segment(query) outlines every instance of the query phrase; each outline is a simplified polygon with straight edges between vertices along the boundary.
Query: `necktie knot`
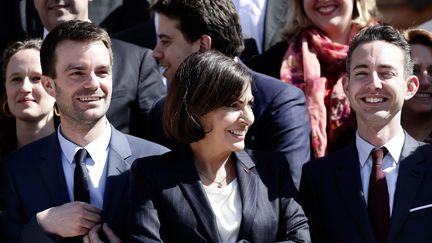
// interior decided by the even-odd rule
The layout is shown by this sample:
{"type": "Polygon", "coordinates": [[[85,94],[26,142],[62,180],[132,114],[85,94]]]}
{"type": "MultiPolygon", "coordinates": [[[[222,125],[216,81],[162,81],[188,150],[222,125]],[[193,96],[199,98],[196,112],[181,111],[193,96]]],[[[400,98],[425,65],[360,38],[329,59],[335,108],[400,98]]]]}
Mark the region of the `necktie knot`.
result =
{"type": "Polygon", "coordinates": [[[74,157],[74,160],[76,164],[80,163],[80,164],[84,163],[86,158],[87,158],[88,154],[87,150],[83,148],[81,149],[79,149],[76,153],[74,157]]]}
{"type": "Polygon", "coordinates": [[[381,165],[384,157],[387,153],[387,149],[384,147],[380,147],[382,148],[374,148],[371,152],[373,166],[379,166],[381,169],[381,165]]]}

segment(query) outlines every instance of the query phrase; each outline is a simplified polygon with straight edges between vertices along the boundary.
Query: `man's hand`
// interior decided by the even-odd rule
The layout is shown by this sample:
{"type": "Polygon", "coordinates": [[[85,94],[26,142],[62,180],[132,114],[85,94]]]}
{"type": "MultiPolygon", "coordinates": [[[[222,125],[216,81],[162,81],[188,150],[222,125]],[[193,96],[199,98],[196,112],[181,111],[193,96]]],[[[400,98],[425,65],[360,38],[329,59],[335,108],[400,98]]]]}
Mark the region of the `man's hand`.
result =
{"type": "Polygon", "coordinates": [[[101,221],[101,215],[100,217],[101,210],[86,203],[77,201],[64,204],[60,206],[50,208],[36,214],[37,221],[46,233],[56,234],[62,237],[71,237],[88,234],[91,229],[101,221]]]}
{"type": "Polygon", "coordinates": [[[98,233],[101,229],[102,227],[103,231],[103,232],[106,236],[109,242],[110,243],[120,243],[122,242],[115,234],[110,228],[107,223],[102,224],[104,225],[99,224],[92,228],[87,235],[83,237],[83,242],[86,243],[101,243],[105,242],[101,240],[98,233]]]}

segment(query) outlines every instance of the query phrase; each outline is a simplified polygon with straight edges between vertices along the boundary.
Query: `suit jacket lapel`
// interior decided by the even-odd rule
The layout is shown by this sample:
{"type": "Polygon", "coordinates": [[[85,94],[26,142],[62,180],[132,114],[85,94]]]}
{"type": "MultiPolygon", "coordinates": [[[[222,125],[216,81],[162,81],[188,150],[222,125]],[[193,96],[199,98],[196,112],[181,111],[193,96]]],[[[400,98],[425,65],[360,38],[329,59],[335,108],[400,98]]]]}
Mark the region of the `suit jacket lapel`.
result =
{"type": "Polygon", "coordinates": [[[250,231],[252,228],[256,212],[257,204],[257,176],[254,168],[255,165],[248,154],[243,150],[235,153],[237,157],[236,170],[240,193],[241,197],[242,207],[242,217],[238,238],[243,240],[244,236],[250,235],[250,231]]]}
{"type": "Polygon", "coordinates": [[[47,146],[41,148],[40,158],[41,162],[39,167],[42,178],[46,189],[47,189],[50,196],[50,202],[56,206],[61,205],[70,201],[62,165],[61,154],[61,150],[59,142],[57,136],[57,131],[47,137],[47,146]]]}
{"type": "Polygon", "coordinates": [[[413,153],[419,147],[420,143],[416,141],[405,132],[405,141],[402,150],[399,162],[400,164],[397,181],[393,207],[389,231],[388,242],[396,242],[396,236],[402,226],[408,215],[410,210],[413,205],[413,201],[422,180],[424,172],[423,162],[426,161],[424,156],[419,152],[413,153]]]}
{"type": "Polygon", "coordinates": [[[358,229],[361,237],[363,237],[364,242],[375,242],[373,231],[368,215],[367,207],[365,202],[361,185],[360,172],[358,157],[358,154],[355,143],[353,143],[346,148],[341,156],[341,159],[337,161],[336,168],[337,173],[335,176],[338,188],[346,206],[353,219],[358,226],[358,229]]]}
{"type": "Polygon", "coordinates": [[[110,211],[114,210],[118,210],[118,206],[126,190],[127,190],[128,176],[120,176],[121,174],[126,172],[130,167],[130,164],[127,163],[126,159],[131,156],[131,151],[126,137],[121,133],[111,126],[112,131],[111,136],[110,145],[107,163],[107,171],[104,196],[103,215],[105,219],[109,215],[115,215],[110,211]]]}
{"type": "MultiPolygon", "coordinates": [[[[219,234],[215,217],[211,208],[210,204],[200,183],[200,180],[192,161],[192,155],[187,152],[187,148],[185,151],[181,151],[181,153],[179,157],[178,170],[180,172],[179,177],[179,183],[180,187],[184,194],[186,199],[190,202],[190,206],[194,211],[196,217],[201,220],[202,224],[206,230],[211,242],[222,242],[219,234]]],[[[209,241],[208,238],[204,240],[209,241]]]]}

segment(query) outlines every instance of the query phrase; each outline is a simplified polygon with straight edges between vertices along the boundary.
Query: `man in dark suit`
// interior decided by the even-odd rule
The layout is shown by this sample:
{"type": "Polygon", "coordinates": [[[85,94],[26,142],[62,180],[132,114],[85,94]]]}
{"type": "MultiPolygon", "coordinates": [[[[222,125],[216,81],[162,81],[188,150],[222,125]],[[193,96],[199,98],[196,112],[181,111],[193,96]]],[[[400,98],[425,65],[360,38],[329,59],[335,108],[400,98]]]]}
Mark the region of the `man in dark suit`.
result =
{"type": "Polygon", "coordinates": [[[5,174],[6,186],[1,196],[5,209],[2,218],[2,235],[7,236],[7,242],[55,242],[65,239],[77,242],[82,242],[82,236],[95,231],[89,231],[105,223],[109,224],[103,226],[103,232],[111,232],[111,228],[120,238],[124,238],[126,230],[124,224],[127,206],[128,171],[134,160],[141,157],[161,154],[167,151],[165,147],[119,132],[109,123],[105,115],[109,107],[112,91],[112,55],[110,39],[105,30],[89,22],[73,20],[62,23],[47,35],[41,49],[41,62],[43,73],[42,82],[48,93],[55,98],[60,114],[61,124],[56,132],[23,148],[8,159],[5,174]],[[76,155],[84,151],[81,161],[76,155]]]}
{"type": "MultiPolygon", "coordinates": [[[[112,48],[114,57],[113,68],[113,95],[110,107],[107,113],[108,120],[118,129],[123,132],[144,138],[147,126],[151,126],[148,122],[148,114],[154,102],[166,93],[166,89],[164,85],[156,63],[151,56],[151,50],[127,43],[113,38],[112,41],[112,48]]],[[[57,1],[37,0],[33,0],[36,9],[45,29],[45,34],[61,23],[70,20],[78,20],[89,21],[89,1],[71,0],[64,5],[57,1]]]]}
{"type": "MultiPolygon", "coordinates": [[[[243,40],[236,10],[231,0],[223,0],[216,4],[201,0],[199,1],[158,1],[152,6],[158,17],[158,34],[159,40],[153,52],[154,57],[158,60],[159,64],[164,70],[163,75],[167,78],[169,87],[169,83],[173,78],[180,64],[192,53],[216,50],[229,57],[237,59],[243,48],[243,40]]],[[[255,122],[250,128],[246,136],[246,148],[264,151],[282,151],[290,165],[292,177],[297,186],[300,180],[301,168],[303,164],[310,159],[310,127],[306,109],[304,95],[300,90],[291,85],[285,84],[280,81],[250,70],[253,77],[252,91],[254,98],[253,110],[255,118],[255,122]]],[[[160,99],[152,111],[151,116],[152,124],[159,124],[159,128],[153,127],[149,139],[167,146],[171,145],[163,132],[160,120],[164,101],[160,99]]]]}
{"type": "Polygon", "coordinates": [[[432,221],[432,195],[430,191],[432,184],[432,171],[431,148],[413,139],[401,128],[401,111],[404,101],[411,98],[417,91],[419,84],[417,77],[413,75],[409,45],[398,31],[390,26],[373,26],[362,31],[354,38],[350,47],[347,60],[347,77],[344,81],[344,89],[356,114],[358,128],[355,143],[331,155],[304,165],[300,188],[300,194],[304,209],[308,218],[313,242],[372,242],[432,242],[432,233],[429,229],[432,221]]]}

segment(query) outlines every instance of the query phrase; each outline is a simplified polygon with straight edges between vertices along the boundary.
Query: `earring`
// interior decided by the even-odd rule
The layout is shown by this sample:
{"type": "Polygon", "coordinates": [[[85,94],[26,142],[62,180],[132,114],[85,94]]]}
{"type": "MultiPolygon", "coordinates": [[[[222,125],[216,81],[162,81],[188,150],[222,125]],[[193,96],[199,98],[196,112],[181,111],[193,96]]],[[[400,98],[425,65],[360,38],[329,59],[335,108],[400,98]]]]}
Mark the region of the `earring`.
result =
{"type": "Polygon", "coordinates": [[[3,103],[2,108],[2,110],[6,117],[14,117],[10,110],[8,106],[8,103],[6,99],[3,103]]]}
{"type": "Polygon", "coordinates": [[[55,116],[60,117],[60,112],[56,103],[54,103],[54,112],[55,116]]]}

